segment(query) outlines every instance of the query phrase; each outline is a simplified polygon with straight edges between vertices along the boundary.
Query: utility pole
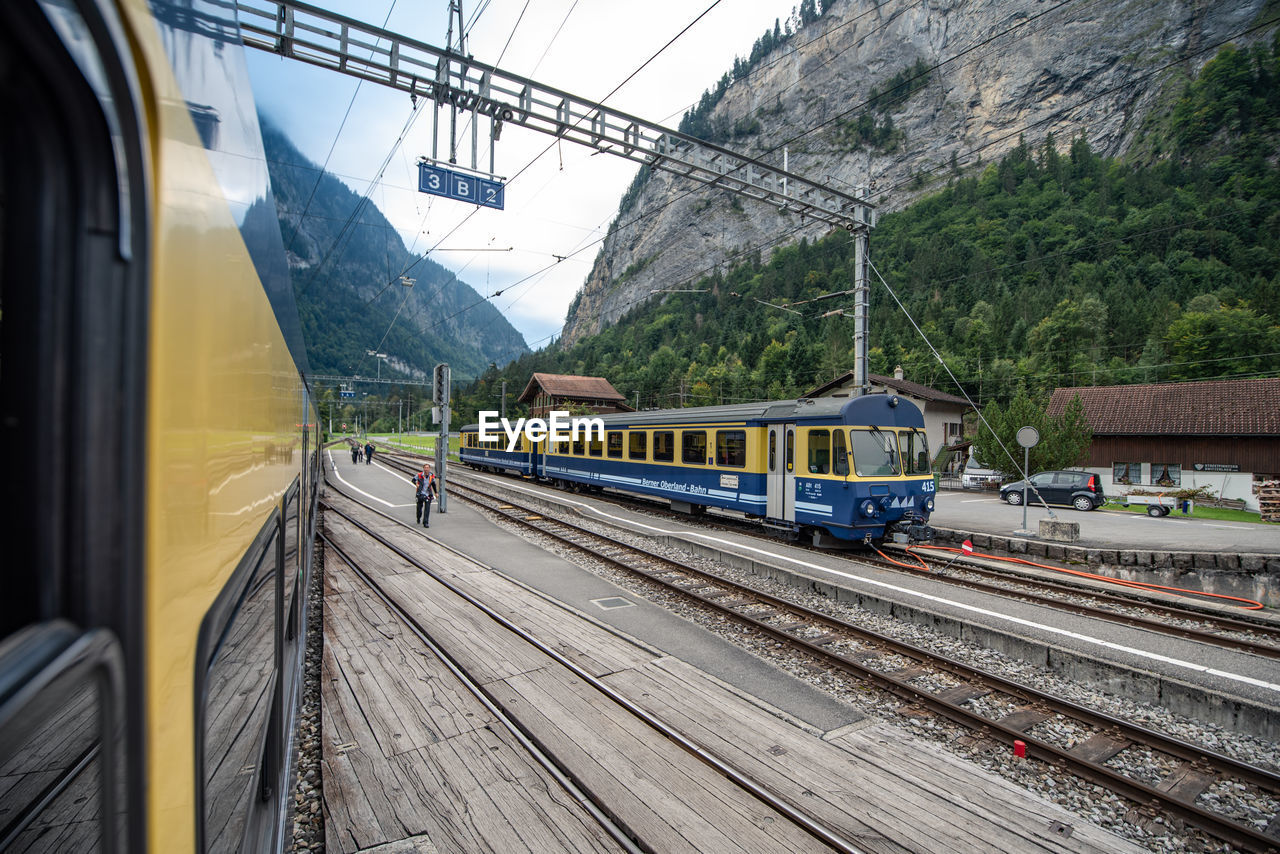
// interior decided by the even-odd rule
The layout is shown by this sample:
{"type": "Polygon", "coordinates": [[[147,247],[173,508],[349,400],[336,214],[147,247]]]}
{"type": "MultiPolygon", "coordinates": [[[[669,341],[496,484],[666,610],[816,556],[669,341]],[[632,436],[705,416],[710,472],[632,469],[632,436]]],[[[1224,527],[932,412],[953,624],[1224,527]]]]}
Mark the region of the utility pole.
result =
{"type": "Polygon", "coordinates": [[[504,377],[501,383],[500,417],[505,419],[506,389],[507,382],[504,377]]]}

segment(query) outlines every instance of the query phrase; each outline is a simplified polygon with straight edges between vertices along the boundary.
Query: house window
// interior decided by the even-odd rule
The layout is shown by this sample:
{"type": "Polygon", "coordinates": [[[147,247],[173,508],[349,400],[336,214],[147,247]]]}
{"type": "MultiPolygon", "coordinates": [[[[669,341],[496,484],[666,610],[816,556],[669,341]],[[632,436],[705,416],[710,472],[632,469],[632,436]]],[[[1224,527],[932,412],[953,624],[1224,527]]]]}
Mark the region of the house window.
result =
{"type": "Polygon", "coordinates": [[[959,440],[963,434],[963,424],[958,422],[949,422],[944,424],[946,440],[943,444],[951,444],[953,439],[959,440]]]}
{"type": "Polygon", "coordinates": [[[1152,473],[1151,478],[1152,485],[1171,487],[1178,487],[1181,483],[1181,477],[1180,464],[1166,463],[1153,463],[1151,469],[1152,473]]]}
{"type": "Polygon", "coordinates": [[[1141,463],[1113,462],[1113,482],[1117,484],[1139,484],[1142,482],[1141,473],[1141,463]]]}

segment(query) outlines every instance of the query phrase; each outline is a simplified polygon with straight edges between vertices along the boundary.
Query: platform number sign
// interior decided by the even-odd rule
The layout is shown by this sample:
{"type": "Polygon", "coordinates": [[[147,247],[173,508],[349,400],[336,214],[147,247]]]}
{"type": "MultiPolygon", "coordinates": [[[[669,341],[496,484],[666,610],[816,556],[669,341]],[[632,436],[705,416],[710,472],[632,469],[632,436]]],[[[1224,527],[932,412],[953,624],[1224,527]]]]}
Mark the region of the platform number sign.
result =
{"type": "Polygon", "coordinates": [[[457,172],[434,164],[419,162],[419,191],[460,201],[501,210],[504,209],[505,195],[505,186],[502,182],[457,172]]]}

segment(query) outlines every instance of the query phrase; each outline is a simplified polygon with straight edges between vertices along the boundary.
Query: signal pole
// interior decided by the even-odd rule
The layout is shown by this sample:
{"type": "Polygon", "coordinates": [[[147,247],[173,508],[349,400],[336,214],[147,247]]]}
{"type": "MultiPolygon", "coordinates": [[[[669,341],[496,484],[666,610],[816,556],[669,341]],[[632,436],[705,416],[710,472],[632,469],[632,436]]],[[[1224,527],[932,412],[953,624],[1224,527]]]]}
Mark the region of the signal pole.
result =
{"type": "Polygon", "coordinates": [[[447,513],[446,490],[446,464],[449,440],[450,404],[450,367],[446,362],[436,365],[434,372],[433,399],[440,413],[438,420],[441,425],[439,436],[436,442],[435,463],[439,492],[439,513],[447,513]]]}

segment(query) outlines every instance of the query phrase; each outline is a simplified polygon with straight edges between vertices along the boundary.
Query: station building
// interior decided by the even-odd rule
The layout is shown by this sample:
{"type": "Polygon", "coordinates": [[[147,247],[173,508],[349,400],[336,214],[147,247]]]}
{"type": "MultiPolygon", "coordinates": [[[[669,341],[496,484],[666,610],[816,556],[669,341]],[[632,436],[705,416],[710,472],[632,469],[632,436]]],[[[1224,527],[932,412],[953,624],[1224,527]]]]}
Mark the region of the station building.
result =
{"type": "Polygon", "coordinates": [[[1057,388],[1052,395],[1047,410],[1049,415],[1058,416],[1075,396],[1079,395],[1094,437],[1084,466],[1103,477],[1107,495],[1121,495],[1137,489],[1151,491],[1208,488],[1219,498],[1243,501],[1247,509],[1259,511],[1259,491],[1280,480],[1280,378],[1266,378],[1137,385],[1057,388]]]}

